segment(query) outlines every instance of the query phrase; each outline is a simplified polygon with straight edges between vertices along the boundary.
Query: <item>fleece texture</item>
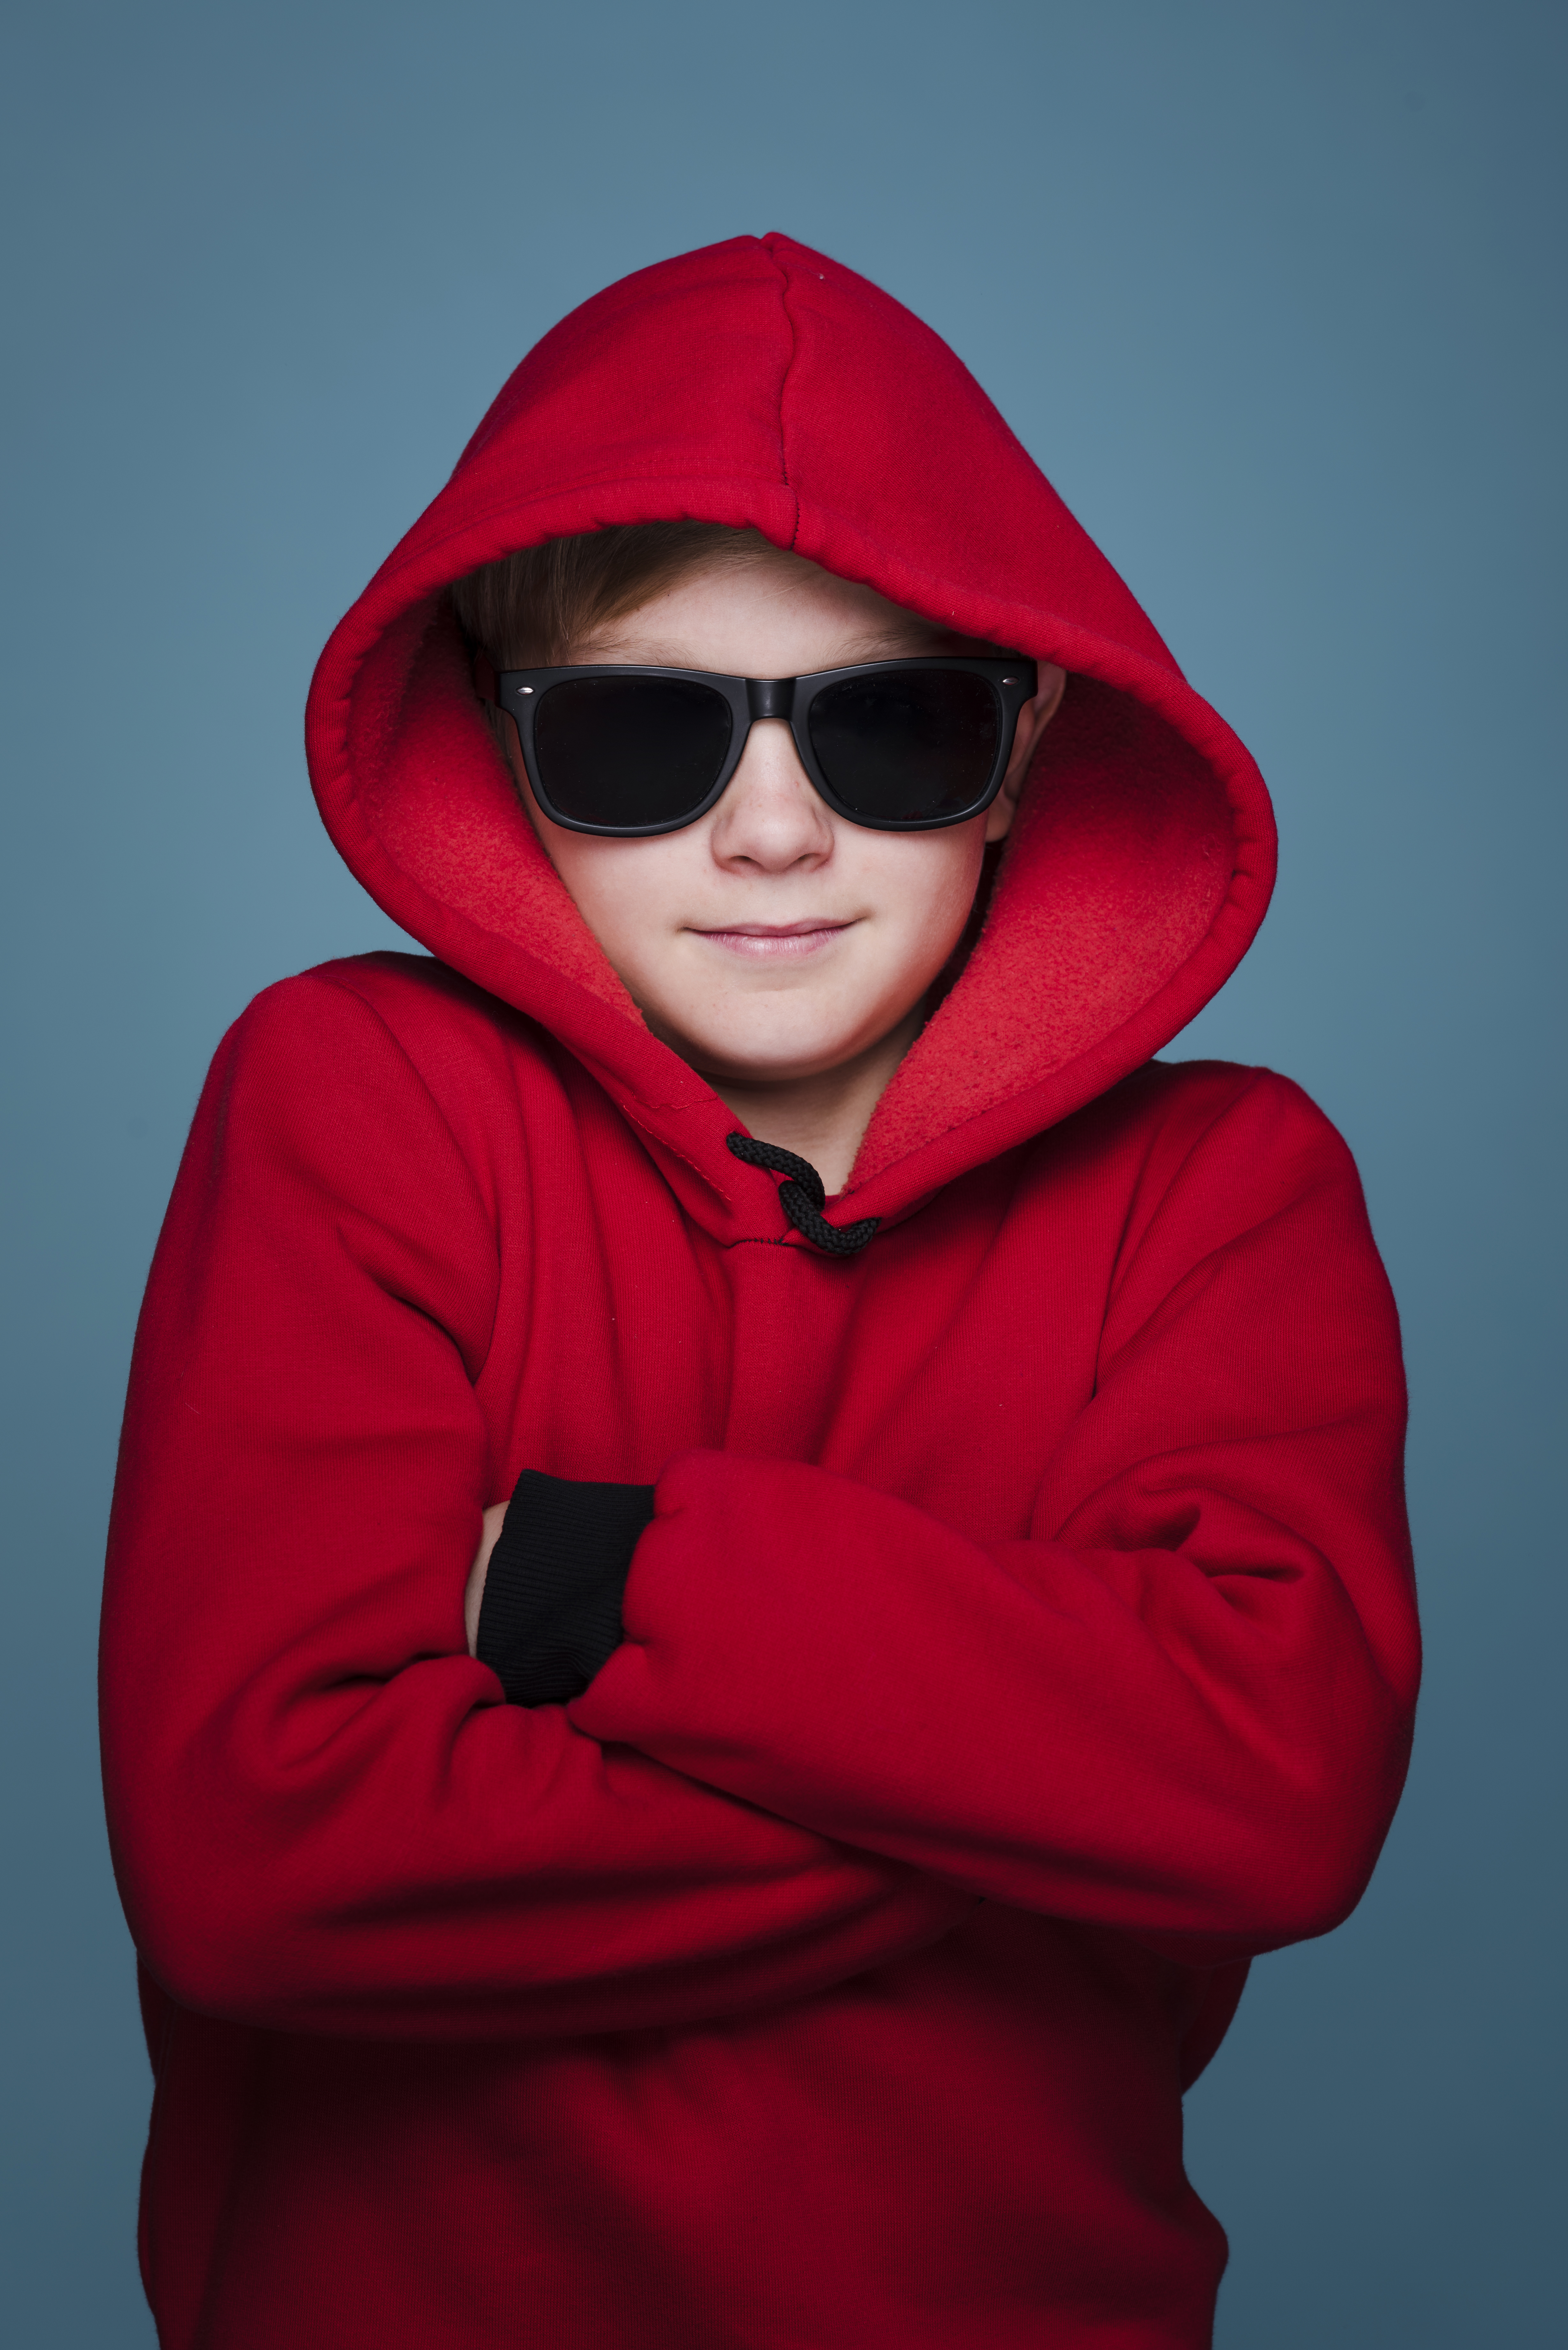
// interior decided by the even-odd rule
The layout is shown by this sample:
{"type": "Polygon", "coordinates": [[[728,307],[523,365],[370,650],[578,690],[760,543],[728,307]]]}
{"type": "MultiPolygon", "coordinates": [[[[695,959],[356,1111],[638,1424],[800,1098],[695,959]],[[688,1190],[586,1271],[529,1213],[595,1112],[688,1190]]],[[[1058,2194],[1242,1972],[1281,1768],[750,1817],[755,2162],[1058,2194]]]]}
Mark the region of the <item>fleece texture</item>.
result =
{"type": "Polygon", "coordinates": [[[1253,1953],[1331,1928],[1360,1897],[1401,1789],[1418,1664],[1400,1469],[1404,1404],[1397,1323],[1345,1147],[1296,1087],[1267,1072],[1152,1059],[1235,968],[1267,906],[1274,837],[1259,775],[952,353],[885,293],[778,235],[735,240],[638,274],[574,312],[522,362],[440,494],[332,635],[308,704],[310,772],[330,836],[374,898],[431,952],[337,962],[263,994],[218,1051],[159,1245],[136,1347],[106,1582],[101,1717],[110,1825],[158,2080],[142,2198],[142,2267],[165,2350],[471,2350],[505,2341],[556,2350],[1196,2350],[1209,2340],[1225,2240],[1181,2170],[1181,2092],[1219,2044],[1253,1953]],[[646,1027],[540,851],[486,729],[442,591],[470,567],[559,534],[678,515],[746,525],[933,619],[1068,669],[975,943],[876,1111],[834,1222],[878,1221],[864,1249],[825,1255],[783,1213],[776,1175],[729,1149],[737,1120],[646,1027]],[[653,1492],[624,1587],[624,1640],[570,1702],[519,1706],[464,1643],[462,1596],[482,1517],[527,1473],[653,1492]]]}

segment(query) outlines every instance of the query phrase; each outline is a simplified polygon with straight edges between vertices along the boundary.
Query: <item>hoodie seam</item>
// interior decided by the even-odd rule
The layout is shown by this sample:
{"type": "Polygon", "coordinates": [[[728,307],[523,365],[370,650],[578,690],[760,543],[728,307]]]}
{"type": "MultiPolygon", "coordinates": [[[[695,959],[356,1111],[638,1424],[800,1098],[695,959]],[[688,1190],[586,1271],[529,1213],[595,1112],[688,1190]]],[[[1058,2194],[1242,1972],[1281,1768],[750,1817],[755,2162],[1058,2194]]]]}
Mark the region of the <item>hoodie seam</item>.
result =
{"type": "Polygon", "coordinates": [[[799,351],[799,338],[789,298],[790,280],[787,273],[771,248],[764,248],[779,279],[781,307],[790,339],[790,348],[780,383],[778,401],[778,429],[780,476],[794,503],[794,518],[790,543],[790,552],[794,551],[799,536],[801,522],[801,501],[795,486],[790,477],[784,417],[784,404],[799,351]]]}
{"type": "MultiPolygon", "coordinates": [[[[1137,1180],[1132,1184],[1111,1264],[1102,1312],[1102,1336],[1120,1297],[1150,1247],[1176,1194],[1188,1180],[1195,1159],[1213,1140],[1217,1133],[1272,1084],[1282,1083],[1299,1094],[1301,1089],[1275,1071],[1260,1065],[1224,1065],[1233,1070],[1237,1081],[1194,1129],[1149,1215],[1142,1233],[1128,1253],[1128,1238],[1140,1190],[1160,1139],[1164,1120],[1150,1131],[1137,1180]]],[[[1180,1278],[1186,1280],[1249,1233],[1265,1226],[1327,1180],[1321,1176],[1292,1199],[1242,1225],[1194,1263],[1180,1278]]],[[[1097,1395],[1107,1371],[1143,1333],[1168,1299],[1162,1299],[1147,1318],[1123,1338],[1109,1356],[1096,1352],[1093,1392],[1097,1395]]]]}
{"type": "MultiPolygon", "coordinates": [[[[429,1079],[379,1004],[349,980],[317,967],[297,975],[299,980],[316,982],[354,1003],[375,1024],[402,1064],[408,1068],[446,1137],[466,1179],[472,1201],[483,1222],[490,1227],[495,1239],[499,1261],[500,1235],[465,1150],[429,1079]]],[[[500,1295],[499,1284],[491,1307],[490,1325],[483,1358],[477,1362],[469,1385],[477,1388],[493,1346],[500,1295]]]]}

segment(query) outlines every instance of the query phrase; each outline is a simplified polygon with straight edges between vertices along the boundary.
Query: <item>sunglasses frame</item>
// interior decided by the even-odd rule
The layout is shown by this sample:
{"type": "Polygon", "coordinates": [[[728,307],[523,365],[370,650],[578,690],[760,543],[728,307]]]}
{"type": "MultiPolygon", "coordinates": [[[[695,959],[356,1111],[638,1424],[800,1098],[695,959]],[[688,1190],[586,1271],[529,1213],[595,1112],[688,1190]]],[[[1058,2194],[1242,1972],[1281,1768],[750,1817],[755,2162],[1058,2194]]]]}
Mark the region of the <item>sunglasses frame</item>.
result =
{"type": "Polygon", "coordinates": [[[836,815],[864,828],[898,832],[933,831],[969,821],[990,806],[1005,775],[1022,709],[1038,691],[1037,663],[1027,657],[936,656],[866,663],[781,679],[758,679],[656,665],[588,664],[504,671],[495,678],[495,700],[515,721],[530,786],[542,811],[555,825],[593,836],[623,838],[653,837],[686,828],[717,806],[742,761],[752,724],[759,719],[779,719],[789,724],[801,763],[820,797],[836,815]],[[617,826],[592,823],[565,816],[553,805],[540,777],[535,747],[535,720],[550,686],[595,677],[659,679],[709,686],[730,704],[732,724],[732,740],[719,775],[699,806],[676,818],[646,825],[617,826]],[[857,815],[837,799],[818,764],[809,738],[809,712],[818,692],[850,680],[911,671],[950,671],[981,676],[993,690],[1001,722],[995,759],[984,787],[961,811],[928,819],[871,818],[857,815]]]}

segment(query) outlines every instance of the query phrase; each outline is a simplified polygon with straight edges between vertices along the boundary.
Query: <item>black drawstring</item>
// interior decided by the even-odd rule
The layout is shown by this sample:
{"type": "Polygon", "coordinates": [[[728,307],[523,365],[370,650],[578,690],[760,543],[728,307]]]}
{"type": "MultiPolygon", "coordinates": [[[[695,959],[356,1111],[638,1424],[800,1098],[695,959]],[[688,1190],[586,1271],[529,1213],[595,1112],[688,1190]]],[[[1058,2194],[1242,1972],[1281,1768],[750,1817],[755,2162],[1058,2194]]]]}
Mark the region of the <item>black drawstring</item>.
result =
{"type": "Polygon", "coordinates": [[[831,1224],[822,1212],[826,1196],[821,1178],[809,1161],[789,1150],[733,1132],[725,1137],[727,1147],[734,1156],[749,1164],[787,1177],[778,1189],[778,1198],[790,1222],[819,1249],[833,1254],[851,1254],[864,1247],[877,1231],[880,1219],[872,1216],[843,1228],[831,1224]]]}

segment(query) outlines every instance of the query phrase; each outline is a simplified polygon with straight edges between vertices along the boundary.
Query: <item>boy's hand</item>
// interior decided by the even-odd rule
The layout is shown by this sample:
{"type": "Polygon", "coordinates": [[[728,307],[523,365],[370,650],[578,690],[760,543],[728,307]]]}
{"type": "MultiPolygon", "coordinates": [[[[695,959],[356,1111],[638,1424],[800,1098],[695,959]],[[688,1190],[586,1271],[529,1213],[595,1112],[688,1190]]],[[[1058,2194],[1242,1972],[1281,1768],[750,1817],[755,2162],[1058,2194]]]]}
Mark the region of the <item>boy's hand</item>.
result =
{"type": "Polygon", "coordinates": [[[471,1655],[477,1655],[478,1628],[490,1559],[504,1522],[507,1503],[500,1503],[486,1508],[483,1514],[483,1535],[466,1583],[464,1601],[464,1622],[468,1650],[471,1655]]]}

